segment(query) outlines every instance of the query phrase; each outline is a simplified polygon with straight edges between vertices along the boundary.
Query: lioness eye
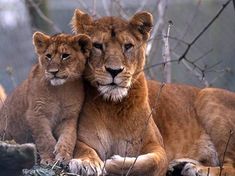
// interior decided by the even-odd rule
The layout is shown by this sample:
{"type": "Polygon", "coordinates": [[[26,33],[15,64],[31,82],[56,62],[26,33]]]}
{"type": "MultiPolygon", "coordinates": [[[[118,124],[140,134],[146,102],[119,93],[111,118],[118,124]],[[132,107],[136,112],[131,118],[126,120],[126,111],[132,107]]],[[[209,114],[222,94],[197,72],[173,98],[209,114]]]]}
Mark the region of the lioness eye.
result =
{"type": "Polygon", "coordinates": [[[64,53],[61,55],[61,59],[64,60],[68,59],[70,56],[70,54],[64,53]]]}
{"type": "Polygon", "coordinates": [[[46,54],[46,59],[50,61],[52,56],[51,54],[46,54]]]}
{"type": "Polygon", "coordinates": [[[95,42],[94,44],[93,42],[93,46],[98,49],[101,50],[103,50],[103,45],[100,43],[95,42]]]}
{"type": "Polygon", "coordinates": [[[134,45],[130,43],[126,43],[128,44],[124,44],[124,50],[125,52],[131,49],[134,45]]]}

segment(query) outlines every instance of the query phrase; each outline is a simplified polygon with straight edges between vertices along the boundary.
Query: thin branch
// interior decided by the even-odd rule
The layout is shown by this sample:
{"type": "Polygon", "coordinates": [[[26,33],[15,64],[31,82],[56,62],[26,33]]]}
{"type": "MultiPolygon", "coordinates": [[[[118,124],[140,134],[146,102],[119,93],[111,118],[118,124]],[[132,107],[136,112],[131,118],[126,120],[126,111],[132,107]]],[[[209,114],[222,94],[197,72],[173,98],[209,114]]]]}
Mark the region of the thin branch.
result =
{"type": "MultiPolygon", "coordinates": [[[[150,113],[145,124],[145,126],[144,126],[142,135],[140,139],[141,143],[142,143],[143,140],[146,132],[147,130],[148,125],[149,121],[151,118],[153,113],[157,108],[158,101],[159,101],[162,90],[165,85],[166,84],[162,82],[160,86],[160,88],[158,92],[157,93],[156,101],[154,105],[151,109],[150,113]]],[[[137,160],[140,155],[141,151],[141,145],[140,145],[137,156],[134,161],[131,165],[126,175],[127,176],[130,174],[137,160]]]]}
{"type": "Polygon", "coordinates": [[[179,62],[183,59],[185,58],[188,53],[190,49],[197,41],[209,28],[214,22],[221,14],[228,5],[232,0],[228,0],[225,4],[223,4],[221,8],[217,13],[212,19],[202,30],[189,44],[186,49],[182,56],[179,58],[179,62]]]}
{"type": "Polygon", "coordinates": [[[212,51],[213,53],[213,49],[211,49],[206,52],[204,54],[193,61],[195,63],[204,58],[205,58],[205,56],[209,55],[212,51]]]}
{"type": "Polygon", "coordinates": [[[233,0],[233,1],[234,11],[235,9],[235,0],[233,0]]]}
{"type": "MultiPolygon", "coordinates": [[[[194,20],[198,13],[199,8],[201,4],[201,0],[198,0],[197,5],[197,7],[196,7],[194,12],[193,13],[192,17],[189,21],[188,23],[187,21],[187,27],[186,25],[185,29],[180,38],[182,38],[179,40],[183,40],[186,35],[187,34],[189,30],[190,24],[192,24],[194,20]]],[[[174,51],[178,46],[180,44],[179,41],[178,41],[173,48],[174,51]]]]}
{"type": "Polygon", "coordinates": [[[221,161],[220,165],[220,169],[219,176],[223,175],[222,174],[223,167],[226,153],[228,148],[229,143],[233,134],[233,132],[231,129],[229,132],[229,136],[227,141],[223,155],[222,161],[221,161]]]}
{"type": "Polygon", "coordinates": [[[44,14],[36,3],[32,0],[27,0],[30,4],[35,10],[39,16],[40,17],[45,21],[51,26],[52,26],[52,27],[55,31],[55,32],[59,33],[63,32],[62,31],[58,26],[54,24],[55,23],[44,14]]]}
{"type": "MultiPolygon", "coordinates": [[[[93,13],[94,11],[93,12],[94,8],[92,11],[90,7],[89,9],[89,7],[86,3],[86,1],[81,0],[77,0],[80,5],[81,5],[83,9],[91,14],[92,14],[93,17],[100,17],[100,15],[96,12],[95,14],[93,13]]],[[[93,8],[94,6],[94,0],[93,2],[93,8]]]]}
{"type": "Polygon", "coordinates": [[[112,15],[110,13],[109,7],[107,5],[107,1],[106,0],[102,0],[102,3],[107,16],[108,16],[112,15]]]}
{"type": "Polygon", "coordinates": [[[96,0],[93,0],[93,5],[92,16],[96,16],[96,0]]]}
{"type": "MultiPolygon", "coordinates": [[[[171,25],[172,23],[169,22],[168,26],[167,31],[166,37],[163,37],[163,44],[164,42],[163,47],[162,56],[164,61],[167,62],[165,61],[169,61],[171,60],[170,51],[169,39],[168,37],[170,33],[171,25]]],[[[164,79],[166,83],[170,83],[171,81],[171,62],[168,62],[168,63],[163,66],[165,66],[164,71],[164,79]]]]}

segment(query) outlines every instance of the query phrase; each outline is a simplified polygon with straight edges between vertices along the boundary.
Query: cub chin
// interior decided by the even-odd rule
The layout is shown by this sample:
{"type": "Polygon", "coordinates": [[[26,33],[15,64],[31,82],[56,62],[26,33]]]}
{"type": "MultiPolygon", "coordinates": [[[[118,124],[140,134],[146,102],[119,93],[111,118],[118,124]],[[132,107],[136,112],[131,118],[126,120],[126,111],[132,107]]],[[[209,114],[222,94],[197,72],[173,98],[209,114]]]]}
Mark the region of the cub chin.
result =
{"type": "Polygon", "coordinates": [[[36,32],[33,36],[33,42],[38,58],[38,63],[34,65],[27,79],[20,85],[14,91],[6,100],[0,111],[0,136],[1,140],[9,140],[13,139],[18,143],[34,142],[39,152],[42,164],[52,163],[55,160],[67,160],[71,159],[76,142],[77,120],[84,98],[83,82],[81,77],[84,69],[86,60],[89,55],[92,45],[89,37],[85,35],[76,35],[58,34],[51,36],[46,35],[40,32],[36,32]]]}

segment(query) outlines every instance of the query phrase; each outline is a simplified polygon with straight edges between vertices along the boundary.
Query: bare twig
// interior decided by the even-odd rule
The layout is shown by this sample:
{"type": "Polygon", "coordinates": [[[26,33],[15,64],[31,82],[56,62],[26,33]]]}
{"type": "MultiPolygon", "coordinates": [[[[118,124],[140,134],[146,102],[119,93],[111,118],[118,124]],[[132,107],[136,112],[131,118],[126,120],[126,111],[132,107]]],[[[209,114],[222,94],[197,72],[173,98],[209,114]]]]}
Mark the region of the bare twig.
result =
{"type": "Polygon", "coordinates": [[[223,155],[223,157],[219,167],[220,167],[220,169],[219,176],[221,176],[223,168],[225,157],[228,147],[228,146],[230,142],[230,140],[233,134],[233,132],[231,129],[229,132],[229,136],[227,141],[223,155]]]}
{"type": "MultiPolygon", "coordinates": [[[[166,62],[171,60],[170,51],[169,39],[168,37],[170,33],[171,24],[173,23],[169,22],[166,36],[167,37],[163,37],[163,53],[162,51],[163,60],[166,62]]],[[[166,83],[170,83],[171,81],[171,62],[168,62],[168,63],[163,66],[165,66],[164,71],[164,79],[166,83]]],[[[164,34],[162,35],[164,36],[164,34]]]]}
{"type": "MultiPolygon", "coordinates": [[[[141,138],[140,137],[141,144],[143,140],[146,132],[147,130],[148,125],[149,121],[151,118],[154,111],[156,110],[158,102],[159,101],[162,90],[165,85],[166,84],[162,82],[160,86],[160,88],[157,94],[157,97],[154,105],[151,109],[151,111],[144,126],[141,138]]],[[[126,175],[127,176],[130,174],[137,160],[141,153],[141,148],[140,146],[138,152],[137,156],[134,161],[131,165],[126,175]]]]}
{"type": "Polygon", "coordinates": [[[122,167],[122,171],[121,169],[122,173],[121,176],[125,175],[124,174],[124,165],[126,160],[127,154],[127,149],[129,141],[127,140],[126,140],[125,153],[124,159],[122,167]]]}
{"type": "MultiPolygon", "coordinates": [[[[158,19],[152,31],[151,38],[154,38],[158,32],[161,27],[162,29],[162,27],[164,24],[164,19],[165,11],[167,7],[167,1],[163,0],[160,0],[158,4],[158,11],[157,9],[158,15],[158,19]]],[[[153,45],[153,41],[155,40],[149,40],[148,43],[146,50],[146,55],[149,56],[149,54],[151,51],[153,45]]]]}
{"type": "Polygon", "coordinates": [[[45,15],[38,6],[33,0],[27,0],[30,4],[35,10],[39,16],[40,17],[45,21],[51,26],[52,26],[52,27],[55,31],[55,32],[59,33],[63,31],[55,24],[54,23],[54,22],[45,15]]]}
{"type": "Polygon", "coordinates": [[[235,0],[233,0],[233,1],[234,11],[235,9],[235,0]]]}
{"type": "Polygon", "coordinates": [[[208,167],[207,176],[210,176],[210,167],[208,167]]]}
{"type": "Polygon", "coordinates": [[[179,62],[186,57],[190,49],[197,41],[209,28],[214,22],[221,14],[228,5],[232,0],[228,0],[225,4],[223,4],[221,8],[217,13],[212,19],[202,30],[188,45],[186,49],[182,55],[179,59],[179,62]]]}
{"type": "MultiPolygon", "coordinates": [[[[93,13],[94,11],[93,12],[94,8],[92,11],[91,7],[90,9],[86,3],[86,1],[81,0],[77,0],[80,5],[81,5],[83,9],[91,14],[92,14],[93,17],[100,17],[100,15],[96,12],[95,14],[93,13]]],[[[93,8],[94,6],[94,0],[93,2],[93,8]]]]}
{"type": "MultiPolygon", "coordinates": [[[[199,8],[201,4],[201,0],[198,0],[197,5],[197,6],[194,11],[191,19],[187,22],[187,27],[186,25],[185,29],[180,38],[182,38],[180,40],[182,41],[188,32],[189,30],[190,24],[192,24],[194,20],[198,13],[199,8]]],[[[179,41],[178,41],[173,48],[174,51],[178,46],[180,43],[179,41]]]]}
{"type": "Polygon", "coordinates": [[[96,16],[96,0],[93,0],[93,5],[92,16],[96,16]]]}
{"type": "Polygon", "coordinates": [[[110,12],[109,8],[107,4],[107,0],[102,0],[102,3],[107,16],[110,16],[111,15],[110,12]]]}
{"type": "Polygon", "coordinates": [[[10,78],[13,86],[15,88],[17,85],[16,80],[14,76],[14,71],[13,67],[9,66],[6,68],[6,71],[10,78]]]}

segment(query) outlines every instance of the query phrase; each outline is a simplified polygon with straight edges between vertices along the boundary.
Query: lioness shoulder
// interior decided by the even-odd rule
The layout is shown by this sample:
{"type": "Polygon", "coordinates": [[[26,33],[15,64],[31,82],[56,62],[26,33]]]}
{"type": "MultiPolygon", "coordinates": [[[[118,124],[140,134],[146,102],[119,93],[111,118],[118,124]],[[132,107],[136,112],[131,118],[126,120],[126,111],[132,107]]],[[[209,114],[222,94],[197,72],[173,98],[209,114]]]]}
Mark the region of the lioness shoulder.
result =
{"type": "Polygon", "coordinates": [[[85,35],[76,35],[58,34],[53,36],[49,36],[40,32],[36,32],[33,36],[33,42],[38,58],[38,62],[32,69],[27,79],[20,85],[16,89],[5,101],[5,106],[1,109],[0,116],[0,136],[4,139],[14,139],[17,143],[35,142],[41,158],[41,163],[50,163],[54,160],[66,160],[71,158],[73,154],[73,150],[76,142],[77,120],[84,99],[83,82],[81,77],[85,66],[86,58],[88,57],[91,46],[91,42],[89,37],[85,35]]]}

